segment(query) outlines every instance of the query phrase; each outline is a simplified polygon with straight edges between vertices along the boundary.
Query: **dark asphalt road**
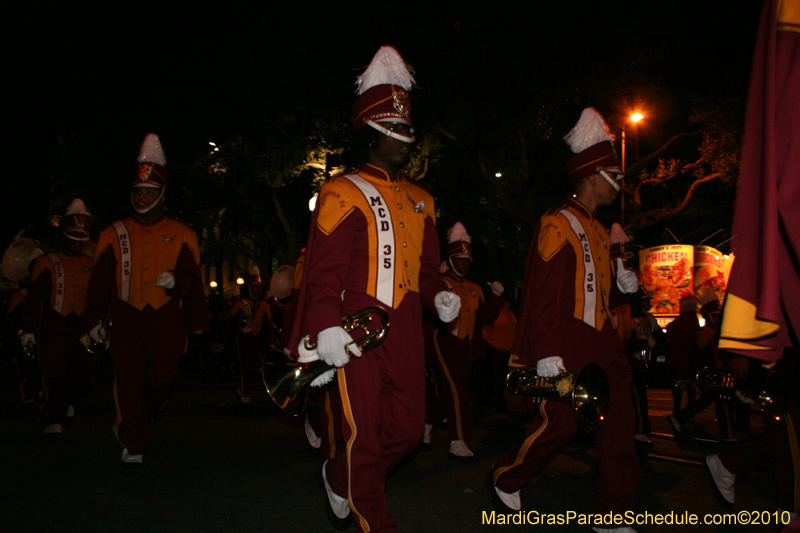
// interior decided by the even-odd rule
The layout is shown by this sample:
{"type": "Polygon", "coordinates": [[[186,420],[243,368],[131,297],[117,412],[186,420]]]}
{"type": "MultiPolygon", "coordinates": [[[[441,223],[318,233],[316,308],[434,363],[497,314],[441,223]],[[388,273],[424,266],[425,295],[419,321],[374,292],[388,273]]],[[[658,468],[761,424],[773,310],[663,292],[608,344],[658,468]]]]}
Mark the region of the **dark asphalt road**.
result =
{"type": "MultiPolygon", "coordinates": [[[[155,426],[142,472],[125,471],[119,459],[120,452],[111,430],[113,415],[110,371],[100,375],[91,394],[76,407],[76,421],[59,439],[47,440],[41,435],[35,409],[21,407],[17,392],[7,386],[1,392],[2,484],[0,502],[3,530],[11,532],[333,532],[325,517],[323,497],[313,478],[317,460],[307,450],[300,420],[289,418],[270,406],[265,391],[255,395],[253,408],[239,406],[231,377],[180,373],[171,402],[155,426]]],[[[476,467],[457,464],[448,458],[446,428],[434,429],[434,450],[415,454],[394,471],[387,483],[387,496],[402,532],[469,532],[520,530],[543,532],[591,531],[588,527],[575,524],[556,526],[483,525],[483,512],[492,512],[490,499],[483,487],[484,472],[523,435],[526,416],[520,399],[513,399],[511,414],[497,415],[491,410],[474,412],[475,437],[472,448],[482,459],[476,467]]],[[[669,408],[668,391],[650,391],[651,418],[656,435],[653,452],[665,457],[680,456],[685,463],[640,455],[641,482],[637,498],[637,513],[725,513],[715,495],[705,469],[698,465],[703,456],[721,448],[716,442],[669,438],[664,418],[669,408]]],[[[588,440],[575,438],[522,493],[523,508],[543,513],[592,512],[597,452],[588,440]]],[[[737,482],[737,502],[732,511],[774,511],[772,479],[767,470],[744,477],[737,482]]],[[[767,526],[647,526],[635,527],[640,532],[712,531],[717,532],[774,531],[767,526]]],[[[712,410],[706,410],[690,428],[693,435],[711,439],[717,433],[712,410]]]]}

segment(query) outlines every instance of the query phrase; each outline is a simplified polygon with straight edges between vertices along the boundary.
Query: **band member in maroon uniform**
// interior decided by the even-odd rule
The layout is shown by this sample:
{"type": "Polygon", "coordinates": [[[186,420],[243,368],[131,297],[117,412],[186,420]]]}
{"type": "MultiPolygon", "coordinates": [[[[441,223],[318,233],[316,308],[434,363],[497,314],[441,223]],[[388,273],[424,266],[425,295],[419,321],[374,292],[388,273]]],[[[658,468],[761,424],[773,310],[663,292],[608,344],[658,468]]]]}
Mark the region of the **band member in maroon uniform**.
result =
{"type": "Polygon", "coordinates": [[[414,138],[408,93],[414,81],[410,71],[394,48],[382,47],[358,82],[360,95],[353,108],[354,123],[367,152],[367,162],[354,173],[335,177],[323,185],[312,221],[292,345],[298,346],[302,361],[316,357],[338,368],[323,375],[323,380],[336,376],[340,398],[345,450],[323,464],[321,473],[329,516],[334,527],[345,529],[354,518],[359,531],[396,531],[396,524],[388,506],[384,490],[387,472],[416,446],[424,424],[424,346],[422,332],[422,305],[435,310],[446,323],[457,315],[461,300],[447,290],[438,273],[439,253],[433,197],[421,186],[405,177],[400,170],[408,158],[414,138]],[[370,306],[380,306],[387,310],[392,328],[381,345],[362,356],[356,347],[344,348],[353,339],[342,327],[342,317],[370,306]],[[316,355],[301,347],[301,336],[317,342],[316,355]]]}
{"type": "Polygon", "coordinates": [[[188,334],[206,328],[209,319],[199,266],[199,250],[196,234],[190,227],[165,215],[164,206],[168,175],[159,139],[155,134],[149,134],[142,145],[136,174],[132,184],[131,201],[134,211],[129,217],[115,222],[101,232],[96,250],[96,260],[89,287],[87,309],[83,319],[84,327],[94,339],[103,340],[109,335],[102,319],[110,319],[112,334],[110,353],[115,377],[114,392],[117,414],[114,430],[122,449],[122,462],[133,466],[140,465],[147,447],[152,421],[168,400],[180,357],[186,351],[188,334]]]}
{"type": "MultiPolygon", "coordinates": [[[[599,470],[595,514],[622,513],[632,510],[639,476],[634,440],[634,414],[631,399],[631,369],[610,317],[612,292],[634,293],[638,288],[637,274],[624,269],[621,259],[611,260],[609,250],[613,242],[608,232],[595,217],[596,208],[611,205],[620,190],[617,180],[622,177],[604,120],[593,108],[587,108],[579,122],[566,138],[575,154],[567,163],[568,174],[576,184],[575,195],[564,205],[549,210],[537,225],[528,258],[520,311],[519,331],[511,358],[511,365],[536,366],[539,376],[552,377],[565,370],[576,373],[591,361],[600,364],[608,375],[611,391],[609,412],[595,437],[599,450],[599,470]]],[[[538,473],[579,428],[567,403],[545,401],[540,404],[540,416],[529,426],[526,440],[498,462],[488,473],[495,502],[513,510],[521,510],[520,489],[538,473]]]]}
{"type": "Polygon", "coordinates": [[[81,200],[76,198],[70,205],[61,221],[65,241],[59,251],[41,256],[33,263],[32,282],[26,299],[23,317],[21,341],[24,347],[30,343],[37,344],[45,396],[41,422],[46,435],[60,435],[69,418],[74,416],[74,403],[90,388],[98,356],[91,355],[79,340],[85,334],[78,320],[86,308],[87,290],[94,260],[85,254],[90,235],[90,215],[81,200]]]}
{"type": "Polygon", "coordinates": [[[429,321],[425,322],[426,357],[437,378],[440,395],[435,405],[429,405],[422,444],[429,444],[433,425],[447,416],[450,440],[449,455],[452,459],[468,463],[477,463],[478,459],[466,444],[472,438],[469,396],[469,382],[473,361],[485,357],[486,352],[482,335],[482,326],[494,323],[504,302],[500,296],[503,292],[503,285],[496,281],[489,283],[490,290],[486,297],[480,286],[466,278],[472,261],[472,251],[471,238],[462,224],[458,221],[448,232],[447,269],[442,276],[450,291],[459,296],[462,303],[459,316],[447,325],[433,324],[429,321]]]}

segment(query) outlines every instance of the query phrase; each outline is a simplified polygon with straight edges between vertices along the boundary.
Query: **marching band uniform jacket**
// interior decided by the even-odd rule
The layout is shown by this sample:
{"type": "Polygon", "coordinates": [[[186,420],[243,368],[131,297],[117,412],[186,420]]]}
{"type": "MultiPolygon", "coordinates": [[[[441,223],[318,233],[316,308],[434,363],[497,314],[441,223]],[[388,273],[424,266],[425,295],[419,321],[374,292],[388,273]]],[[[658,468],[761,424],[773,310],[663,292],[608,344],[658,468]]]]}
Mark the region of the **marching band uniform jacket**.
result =
{"type": "Polygon", "coordinates": [[[187,346],[187,334],[207,327],[209,318],[199,267],[199,251],[196,233],[185,224],[161,214],[149,223],[134,214],[103,229],[98,239],[96,262],[89,285],[87,310],[83,318],[84,329],[91,330],[102,318],[111,317],[111,356],[114,369],[118,417],[115,428],[118,440],[132,455],[143,454],[147,446],[151,421],[168,400],[178,363],[187,346]],[[156,278],[165,271],[174,273],[175,285],[171,290],[156,286],[156,278]]]}
{"type": "Polygon", "coordinates": [[[23,314],[22,327],[23,333],[35,333],[43,378],[47,395],[42,423],[45,427],[66,422],[68,407],[90,387],[95,357],[88,353],[79,340],[83,333],[78,317],[83,314],[86,307],[88,285],[92,270],[93,260],[84,254],[74,255],[64,250],[38,257],[33,266],[32,282],[27,295],[23,314]]]}
{"type": "MultiPolygon", "coordinates": [[[[334,177],[323,186],[311,225],[297,315],[289,348],[296,349],[301,337],[308,334],[313,341],[321,330],[342,325],[341,317],[378,304],[388,311],[391,328],[383,343],[336,371],[342,407],[342,426],[346,447],[337,457],[327,463],[326,476],[334,493],[349,496],[354,519],[360,531],[392,529],[395,523],[384,494],[386,472],[413,449],[422,433],[424,422],[424,345],[422,333],[422,304],[434,310],[434,296],[447,289],[438,273],[439,249],[433,198],[424,188],[400,174],[395,182],[380,168],[367,164],[354,175],[334,177]]],[[[356,330],[350,334],[356,338],[363,332],[356,330]]]]}
{"type": "MultiPolygon", "coordinates": [[[[609,252],[610,241],[608,232],[586,208],[574,199],[569,199],[566,204],[548,211],[537,225],[527,263],[519,319],[519,330],[510,362],[512,366],[529,366],[546,357],[561,356],[568,372],[578,373],[589,362],[599,363],[608,375],[611,391],[609,411],[600,430],[594,434],[600,453],[598,488],[595,511],[622,513],[631,509],[638,484],[638,469],[634,441],[634,414],[631,399],[631,374],[622,343],[610,320],[611,298],[617,290],[609,252]]],[[[550,401],[540,403],[541,416],[529,426],[526,440],[499,462],[494,473],[495,484],[502,492],[513,493],[527,483],[572,436],[578,428],[568,404],[550,401]]]]}

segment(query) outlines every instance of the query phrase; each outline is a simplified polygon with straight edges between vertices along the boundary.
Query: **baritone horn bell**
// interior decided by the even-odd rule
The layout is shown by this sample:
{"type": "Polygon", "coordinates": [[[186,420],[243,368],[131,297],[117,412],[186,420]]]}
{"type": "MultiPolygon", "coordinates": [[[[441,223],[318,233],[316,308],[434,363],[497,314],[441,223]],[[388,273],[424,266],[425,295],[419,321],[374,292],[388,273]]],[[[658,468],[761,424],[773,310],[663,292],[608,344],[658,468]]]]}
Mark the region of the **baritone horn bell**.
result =
{"type": "MultiPolygon", "coordinates": [[[[333,367],[320,360],[307,363],[300,363],[281,352],[274,350],[267,353],[262,361],[262,376],[266,390],[278,407],[288,414],[296,416],[303,412],[307,403],[307,386],[316,378],[333,367]]],[[[367,333],[345,345],[345,352],[350,354],[349,347],[354,344],[362,354],[379,346],[388,334],[390,326],[388,312],[381,307],[371,306],[351,315],[342,316],[342,326],[348,333],[356,329],[362,329],[367,333]],[[381,319],[381,325],[370,332],[368,328],[375,314],[381,319]]],[[[316,344],[307,338],[303,341],[306,349],[311,350],[316,349],[316,344]]]]}
{"type": "Polygon", "coordinates": [[[593,433],[600,428],[608,411],[610,400],[610,386],[606,373],[598,363],[588,363],[577,375],[569,372],[550,378],[542,377],[537,374],[536,367],[512,368],[506,377],[506,388],[513,394],[531,397],[537,400],[553,400],[570,404],[577,423],[586,433],[593,433]]]}

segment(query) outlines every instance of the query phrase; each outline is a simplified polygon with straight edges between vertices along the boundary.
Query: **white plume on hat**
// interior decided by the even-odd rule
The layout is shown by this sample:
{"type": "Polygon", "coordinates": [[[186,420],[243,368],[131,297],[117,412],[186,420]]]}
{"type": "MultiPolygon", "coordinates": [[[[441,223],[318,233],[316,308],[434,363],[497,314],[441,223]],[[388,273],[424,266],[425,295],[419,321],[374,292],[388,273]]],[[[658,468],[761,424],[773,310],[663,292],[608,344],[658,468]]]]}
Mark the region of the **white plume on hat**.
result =
{"type": "Polygon", "coordinates": [[[460,222],[456,222],[451,228],[447,230],[448,245],[454,242],[459,242],[463,241],[471,244],[471,237],[468,233],[464,225],[460,222]]]}
{"type": "Polygon", "coordinates": [[[589,107],[583,110],[580,118],[575,127],[563,138],[569,145],[572,151],[577,154],[594,145],[603,141],[612,141],[613,139],[608,129],[606,122],[596,109],[589,107]]]}
{"type": "Polygon", "coordinates": [[[250,270],[250,275],[253,276],[260,278],[260,270],[258,266],[257,265],[253,265],[250,270]]]}
{"type": "Polygon", "coordinates": [[[72,202],[67,208],[65,216],[76,215],[91,216],[85,206],[84,202],[79,198],[75,198],[72,202]]]}
{"type": "Polygon", "coordinates": [[[412,88],[414,81],[413,70],[408,66],[395,48],[391,46],[385,45],[380,48],[365,71],[356,80],[357,94],[361,95],[374,86],[385,84],[397,85],[408,91],[412,88]]]}
{"type": "Polygon", "coordinates": [[[166,166],[166,161],[159,138],[155,133],[148,133],[142,144],[139,155],[137,159],[138,163],[154,163],[162,166],[166,166]]]}

